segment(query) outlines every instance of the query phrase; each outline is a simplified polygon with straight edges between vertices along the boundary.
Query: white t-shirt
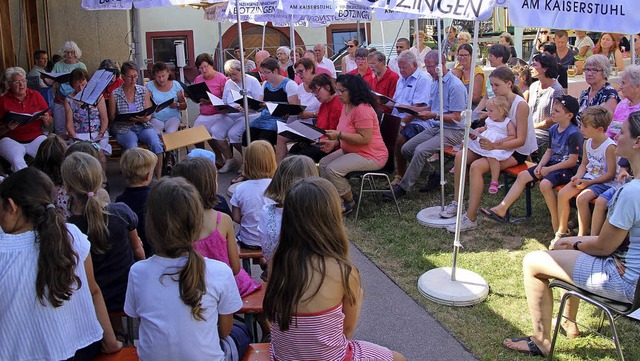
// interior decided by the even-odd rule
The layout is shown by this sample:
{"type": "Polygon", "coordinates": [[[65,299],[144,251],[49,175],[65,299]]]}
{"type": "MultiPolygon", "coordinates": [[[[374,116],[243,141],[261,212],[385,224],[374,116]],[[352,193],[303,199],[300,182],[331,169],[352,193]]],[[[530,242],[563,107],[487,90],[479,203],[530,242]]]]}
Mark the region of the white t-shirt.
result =
{"type": "Polygon", "coordinates": [[[38,267],[39,243],[35,242],[36,232],[32,231],[16,234],[0,233],[0,276],[2,287],[0,294],[0,360],[65,360],[74,356],[76,351],[102,339],[103,331],[97,319],[87,279],[84,263],[90,251],[90,243],[75,225],[66,224],[72,239],[72,247],[78,255],[78,263],[74,272],[82,282],[80,289],[74,290],[70,300],[62,302],[62,306],[54,308],[46,299],[43,306],[36,294],[36,280],[38,267]]]}
{"type": "Polygon", "coordinates": [[[333,78],[336,78],[337,73],[336,72],[335,66],[332,60],[329,59],[325,57],[324,56],[321,62],[316,65],[330,71],[333,78]]]}
{"type": "Polygon", "coordinates": [[[165,276],[161,275],[179,271],[187,261],[187,257],[167,258],[155,255],[148,259],[136,263],[131,267],[129,278],[124,309],[128,316],[140,318],[139,339],[137,350],[140,360],[168,361],[181,360],[224,360],[224,353],[220,346],[220,340],[218,332],[218,315],[233,314],[243,306],[231,269],[222,262],[205,258],[205,273],[206,291],[201,300],[205,322],[192,318],[191,309],[180,299],[178,281],[171,281],[173,277],[177,280],[177,276],[165,276]]]}
{"type": "MultiPolygon", "coordinates": [[[[600,177],[608,172],[606,152],[610,145],[615,147],[615,143],[611,138],[607,137],[605,141],[597,148],[593,148],[592,143],[593,139],[587,139],[585,145],[588,161],[586,168],[586,172],[583,178],[586,179],[594,179],[600,177]]],[[[615,178],[603,184],[610,187],[617,184],[615,178]]]]}
{"type": "Polygon", "coordinates": [[[297,93],[300,104],[306,106],[305,111],[310,112],[318,112],[320,105],[320,103],[315,96],[311,92],[307,92],[304,88],[304,84],[302,83],[298,85],[298,91],[297,93]]]}
{"type": "MultiPolygon", "coordinates": [[[[261,98],[263,94],[263,89],[261,85],[258,80],[254,77],[249,75],[245,75],[245,84],[248,96],[257,100],[261,98]]],[[[238,92],[242,89],[242,83],[235,83],[229,78],[224,85],[223,94],[223,102],[226,104],[232,105],[236,104],[232,95],[231,90],[238,92]]]]}
{"type": "Polygon", "coordinates": [[[251,180],[244,181],[238,185],[230,201],[231,206],[240,209],[241,215],[241,226],[237,235],[237,239],[247,245],[252,246],[261,246],[260,236],[258,228],[260,215],[263,207],[267,203],[264,191],[272,180],[266,177],[265,179],[251,180]]]}

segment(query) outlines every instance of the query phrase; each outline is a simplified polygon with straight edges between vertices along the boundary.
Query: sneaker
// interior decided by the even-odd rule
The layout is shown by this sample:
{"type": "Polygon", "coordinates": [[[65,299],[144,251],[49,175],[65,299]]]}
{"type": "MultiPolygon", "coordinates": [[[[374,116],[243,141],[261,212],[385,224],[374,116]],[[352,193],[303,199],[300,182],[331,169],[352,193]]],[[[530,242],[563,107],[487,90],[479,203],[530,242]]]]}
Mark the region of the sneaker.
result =
{"type": "MultiPolygon", "coordinates": [[[[393,186],[393,193],[395,196],[396,201],[406,195],[407,192],[402,188],[398,185],[394,185],[396,186],[393,186]]],[[[384,194],[384,199],[387,201],[392,201],[393,199],[393,195],[389,192],[388,192],[384,194]]]]}
{"type": "MultiPolygon", "coordinates": [[[[462,232],[470,230],[477,228],[477,219],[476,221],[472,221],[468,218],[466,214],[464,214],[461,220],[460,228],[460,232],[462,232]]],[[[455,224],[446,227],[447,231],[452,232],[450,233],[455,233],[455,228],[456,228],[455,224]]]]}
{"type": "Polygon", "coordinates": [[[237,162],[234,159],[230,158],[232,159],[227,159],[224,164],[219,170],[218,172],[221,173],[225,173],[229,172],[236,166],[237,162]]]}
{"type": "Polygon", "coordinates": [[[445,218],[451,218],[456,216],[457,214],[457,210],[458,204],[456,201],[452,201],[451,203],[446,206],[444,210],[439,213],[440,217],[445,218]]]}
{"type": "Polygon", "coordinates": [[[342,215],[345,216],[351,213],[354,209],[356,205],[355,199],[350,202],[349,202],[345,200],[343,202],[343,207],[342,215]]]}
{"type": "Polygon", "coordinates": [[[433,172],[429,177],[427,182],[425,186],[419,189],[419,192],[423,193],[428,192],[435,190],[437,190],[440,186],[440,174],[437,172],[433,172]]]}
{"type": "Polygon", "coordinates": [[[440,160],[440,158],[439,153],[434,153],[431,157],[427,159],[427,162],[430,163],[436,162],[440,160]]]}

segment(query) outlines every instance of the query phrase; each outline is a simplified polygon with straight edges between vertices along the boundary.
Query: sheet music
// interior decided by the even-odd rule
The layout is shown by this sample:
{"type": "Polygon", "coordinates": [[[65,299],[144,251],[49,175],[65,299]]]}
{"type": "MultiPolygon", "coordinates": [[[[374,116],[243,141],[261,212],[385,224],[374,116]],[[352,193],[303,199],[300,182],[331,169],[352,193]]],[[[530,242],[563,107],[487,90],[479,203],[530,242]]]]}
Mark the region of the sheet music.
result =
{"type": "Polygon", "coordinates": [[[213,106],[221,106],[226,105],[223,101],[223,100],[213,94],[209,92],[207,92],[209,99],[213,106]]]}
{"type": "Polygon", "coordinates": [[[74,99],[90,105],[96,105],[100,97],[111,81],[115,75],[113,72],[106,70],[97,70],[91,79],[83,89],[83,90],[74,96],[74,99]]]}

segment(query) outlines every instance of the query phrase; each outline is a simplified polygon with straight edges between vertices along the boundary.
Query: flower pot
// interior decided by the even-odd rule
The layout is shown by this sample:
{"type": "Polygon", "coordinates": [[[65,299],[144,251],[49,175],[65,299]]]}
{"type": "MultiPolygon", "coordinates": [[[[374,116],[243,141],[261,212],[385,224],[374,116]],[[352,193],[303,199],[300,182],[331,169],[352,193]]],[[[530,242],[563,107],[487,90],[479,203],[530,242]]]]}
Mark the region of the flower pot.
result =
{"type": "Polygon", "coordinates": [[[581,60],[576,60],[574,63],[574,64],[576,68],[576,75],[580,75],[583,74],[583,66],[584,68],[585,61],[581,60]]]}

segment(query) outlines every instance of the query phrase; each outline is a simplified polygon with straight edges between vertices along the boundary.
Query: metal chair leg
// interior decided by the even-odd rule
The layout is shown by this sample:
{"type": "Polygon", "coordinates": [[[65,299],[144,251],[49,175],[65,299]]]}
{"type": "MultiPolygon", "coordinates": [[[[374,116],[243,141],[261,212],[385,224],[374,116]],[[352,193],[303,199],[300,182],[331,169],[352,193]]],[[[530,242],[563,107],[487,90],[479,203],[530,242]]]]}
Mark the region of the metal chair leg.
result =
{"type": "Polygon", "coordinates": [[[365,179],[365,178],[369,178],[364,175],[361,180],[361,184],[360,189],[358,202],[357,202],[356,206],[355,223],[357,223],[359,214],[359,212],[362,200],[364,196],[363,190],[365,179]]]}

